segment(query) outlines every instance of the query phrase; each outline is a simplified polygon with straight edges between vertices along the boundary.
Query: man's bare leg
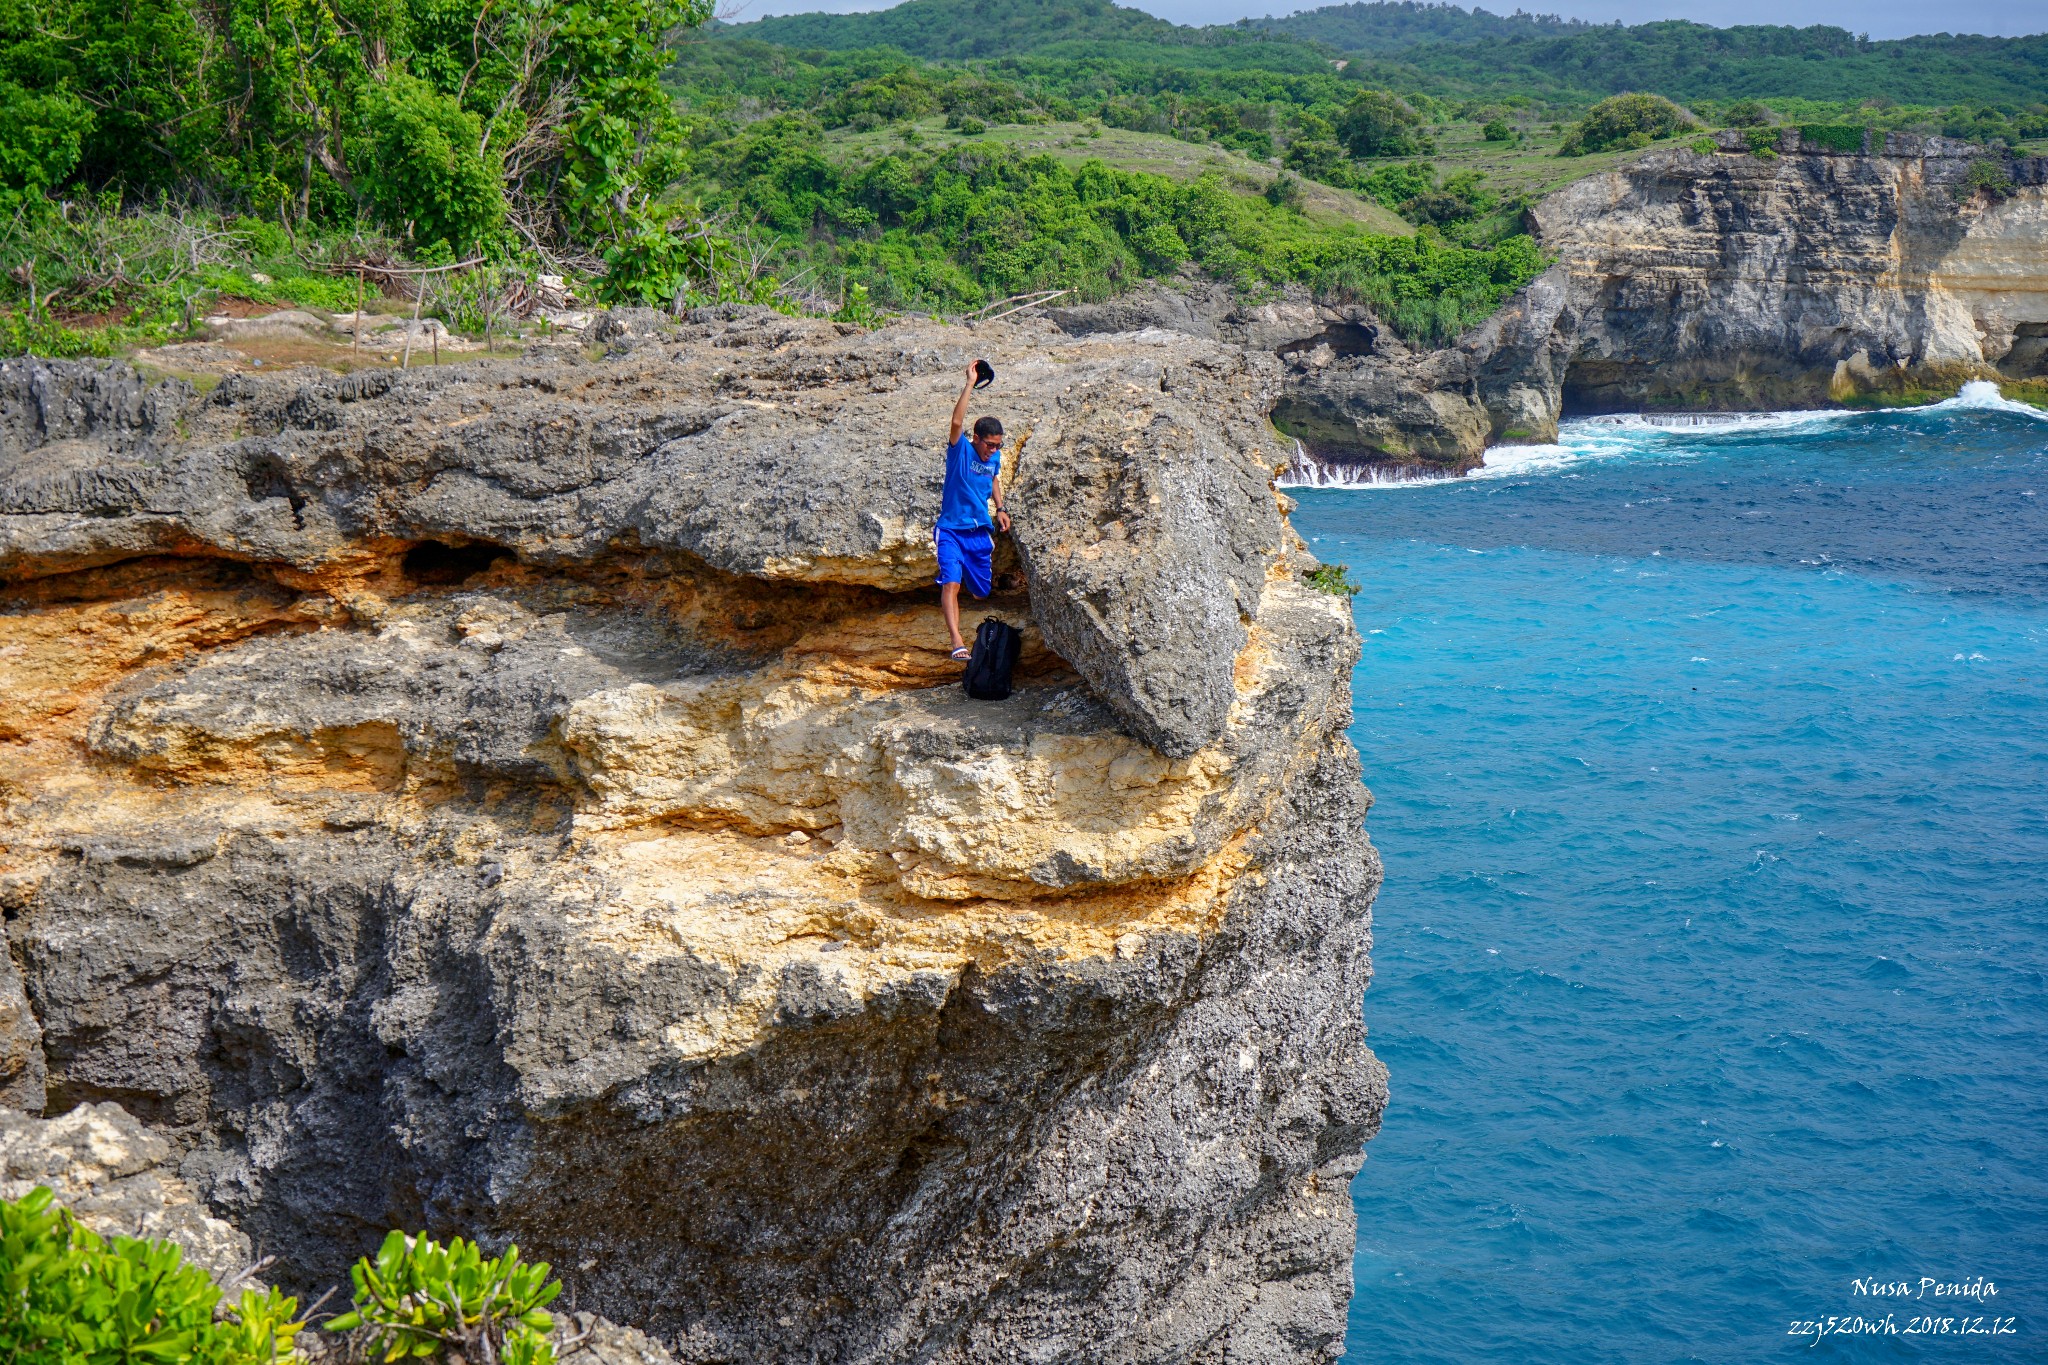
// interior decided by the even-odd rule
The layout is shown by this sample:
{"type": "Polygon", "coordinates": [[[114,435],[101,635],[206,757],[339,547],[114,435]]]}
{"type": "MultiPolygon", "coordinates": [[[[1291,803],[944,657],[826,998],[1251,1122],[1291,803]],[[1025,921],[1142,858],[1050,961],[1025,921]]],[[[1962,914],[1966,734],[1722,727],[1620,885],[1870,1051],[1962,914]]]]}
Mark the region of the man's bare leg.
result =
{"type": "Polygon", "coordinates": [[[950,638],[950,647],[957,650],[965,647],[959,626],[959,597],[961,585],[956,582],[941,584],[940,595],[942,613],[950,638]]]}

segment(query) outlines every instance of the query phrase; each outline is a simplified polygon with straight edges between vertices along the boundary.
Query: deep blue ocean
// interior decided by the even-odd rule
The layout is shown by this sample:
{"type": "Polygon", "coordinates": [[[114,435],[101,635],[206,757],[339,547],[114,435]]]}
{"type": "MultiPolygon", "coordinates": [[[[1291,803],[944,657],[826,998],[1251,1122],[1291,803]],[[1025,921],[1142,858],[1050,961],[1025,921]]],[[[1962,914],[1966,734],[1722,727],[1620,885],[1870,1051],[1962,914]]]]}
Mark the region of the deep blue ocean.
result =
{"type": "Polygon", "coordinates": [[[1366,1365],[1484,1362],[2048,1361],[2048,418],[1976,394],[1927,409],[1664,428],[1637,421],[1569,423],[1559,446],[1494,453],[1513,462],[1460,481],[1384,488],[1299,490],[1296,522],[1320,558],[1349,565],[1364,642],[1352,734],[1377,801],[1368,826],[1386,862],[1366,1016],[1393,1098],[1353,1192],[1361,1226],[1347,1360],[1366,1365]],[[1809,1334],[1831,1317],[1875,1324],[1878,1335],[1809,1334]],[[1938,1296],[1924,1284],[1992,1285],[1995,1293],[1938,1296]],[[1903,1297],[1857,1292],[1857,1282],[1906,1285],[1903,1297]]]}

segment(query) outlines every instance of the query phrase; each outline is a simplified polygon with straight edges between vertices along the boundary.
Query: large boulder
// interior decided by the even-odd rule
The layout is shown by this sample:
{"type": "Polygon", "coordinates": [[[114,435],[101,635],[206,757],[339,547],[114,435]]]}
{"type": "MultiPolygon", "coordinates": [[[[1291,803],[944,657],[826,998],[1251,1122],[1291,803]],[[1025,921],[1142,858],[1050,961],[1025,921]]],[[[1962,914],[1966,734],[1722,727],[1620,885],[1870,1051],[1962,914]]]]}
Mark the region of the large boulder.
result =
{"type": "Polygon", "coordinates": [[[734,575],[775,582],[908,590],[931,582],[945,424],[965,361],[987,351],[1001,376],[976,409],[1001,413],[1021,450],[1017,534],[1046,638],[1145,739],[1177,758],[1217,738],[1233,695],[1232,668],[1268,570],[1286,553],[1269,482],[1287,457],[1263,423],[1276,369],[1225,347],[1161,334],[1148,343],[1066,341],[1046,325],[969,334],[908,325],[869,337],[763,310],[707,318],[593,365],[551,359],[431,371],[229,378],[203,400],[178,383],[147,388],[113,362],[0,361],[0,577],[17,577],[153,554],[210,554],[279,564],[312,576],[357,570],[367,554],[414,552],[413,575],[481,567],[496,548],[537,566],[614,564],[671,551],[734,575]]]}

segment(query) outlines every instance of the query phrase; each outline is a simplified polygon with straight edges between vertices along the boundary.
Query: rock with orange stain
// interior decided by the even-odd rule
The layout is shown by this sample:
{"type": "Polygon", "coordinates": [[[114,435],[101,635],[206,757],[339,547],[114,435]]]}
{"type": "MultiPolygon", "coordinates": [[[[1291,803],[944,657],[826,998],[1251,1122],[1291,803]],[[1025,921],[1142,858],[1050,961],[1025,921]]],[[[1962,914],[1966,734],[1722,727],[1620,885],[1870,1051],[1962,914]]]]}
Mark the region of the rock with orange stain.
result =
{"type": "Polygon", "coordinates": [[[1286,456],[1263,421],[1278,366],[1216,343],[1160,334],[1144,343],[1065,338],[1043,322],[979,334],[908,322],[869,336],[761,311],[704,317],[661,338],[621,341],[602,365],[494,361],[417,373],[232,375],[204,398],[179,381],[150,386],[106,363],[0,359],[0,578],[19,578],[149,555],[202,554],[283,566],[309,578],[356,572],[369,546],[409,547],[412,578],[465,577],[506,553],[529,565],[596,566],[646,554],[680,554],[724,573],[769,581],[904,591],[930,583],[947,420],[965,362],[986,351],[1004,379],[975,400],[1013,431],[1006,479],[1016,506],[1015,544],[1046,639],[1146,741],[1179,759],[1217,738],[1231,702],[1230,665],[1258,611],[1258,583],[1287,552],[1268,490],[1286,456]]]}

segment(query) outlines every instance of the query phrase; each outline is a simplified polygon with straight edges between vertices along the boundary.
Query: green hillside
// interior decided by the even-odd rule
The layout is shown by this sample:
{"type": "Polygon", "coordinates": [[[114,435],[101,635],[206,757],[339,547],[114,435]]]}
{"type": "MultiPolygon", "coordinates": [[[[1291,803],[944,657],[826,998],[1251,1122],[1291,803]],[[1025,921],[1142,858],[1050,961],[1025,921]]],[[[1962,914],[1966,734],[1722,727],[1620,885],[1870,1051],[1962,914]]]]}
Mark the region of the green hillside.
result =
{"type": "Polygon", "coordinates": [[[1268,31],[1324,43],[1344,51],[1390,53],[1406,49],[1507,38],[1523,38],[1581,33],[1597,27],[1587,21],[1520,12],[1504,17],[1479,8],[1468,10],[1447,3],[1421,3],[1416,0],[1385,0],[1381,3],[1355,3],[1324,7],[1278,19],[1253,20],[1253,24],[1268,31]]]}
{"type": "Polygon", "coordinates": [[[1405,3],[1343,4],[1258,24],[1268,32],[1321,43],[1351,53],[1393,59],[1423,78],[1473,90],[1605,95],[1630,90],[1652,91],[1678,100],[1792,97],[1836,101],[1874,100],[1940,106],[1962,101],[2011,103],[2022,107],[2048,100],[2048,36],[2002,38],[1944,34],[1876,42],[1834,27],[1747,26],[1720,29],[1683,21],[1661,21],[1632,26],[1579,24],[1525,15],[1501,18],[1479,11],[1405,3]]]}
{"type": "Polygon", "coordinates": [[[868,321],[887,309],[965,312],[1022,290],[1061,289],[1095,299],[1154,282],[1220,280],[1252,299],[1302,285],[1323,298],[1368,301],[1403,335],[1441,340],[1481,318],[1544,265],[1525,228],[1533,197],[1655,146],[1696,139],[1705,129],[1799,123],[1940,132],[1997,148],[2048,137],[2048,37],[1866,40],[1828,28],[1605,25],[1414,3],[1355,4],[1207,28],[1176,25],[1107,0],[911,0],[879,12],[716,23],[706,0],[403,0],[357,14],[297,3],[214,8],[177,0],[0,0],[0,351],[63,344],[73,323],[163,337],[221,301],[353,306],[351,275],[401,289],[413,263],[449,267],[433,284],[444,319],[485,334],[546,275],[570,276],[579,297],[668,307],[737,297],[868,321]]]}
{"type": "Polygon", "coordinates": [[[1311,69],[1330,57],[1312,45],[1249,25],[1202,28],[1182,26],[1103,0],[906,0],[886,10],[841,15],[816,13],[766,18],[737,28],[747,37],[796,49],[853,50],[886,46],[930,60],[991,60],[1042,54],[1084,59],[1139,58],[1187,65],[1311,69]]]}
{"type": "Polygon", "coordinates": [[[1408,3],[1339,6],[1283,20],[1183,27],[1101,0],[912,0],[875,13],[795,15],[724,28],[685,49],[668,76],[696,130],[689,192],[713,213],[751,224],[831,300],[861,296],[894,308],[953,310],[1026,288],[1070,288],[1089,298],[1194,271],[1256,294],[1287,282],[1374,298],[1401,331],[1441,338],[1482,315],[1538,262],[1520,234],[1533,198],[1657,144],[1695,137],[1701,126],[1859,123],[2015,143],[2048,133],[2048,107],[1995,96],[2028,80],[2043,40],[1934,39],[1874,45],[1835,30],[1655,24],[1626,27],[1408,3]],[[1618,90],[1666,91],[1690,108],[1664,105],[1659,126],[1593,136],[1578,125],[1598,99],[1618,90]]]}
{"type": "Polygon", "coordinates": [[[857,15],[807,14],[768,18],[733,31],[786,47],[844,51],[887,46],[930,60],[1043,60],[1156,63],[1188,70],[1313,71],[1347,55],[1356,60],[1358,77],[1448,97],[1518,93],[1581,104],[1620,91],[1647,90],[1679,100],[1773,98],[1943,106],[1961,102],[2011,105],[2013,113],[2048,99],[2048,36],[2001,38],[1949,34],[1875,41],[1832,27],[1746,26],[1719,28],[1683,21],[1599,25],[1521,13],[1510,16],[1405,0],[1332,6],[1282,18],[1206,27],[1180,26],[1104,0],[907,0],[891,8],[857,15]]]}

